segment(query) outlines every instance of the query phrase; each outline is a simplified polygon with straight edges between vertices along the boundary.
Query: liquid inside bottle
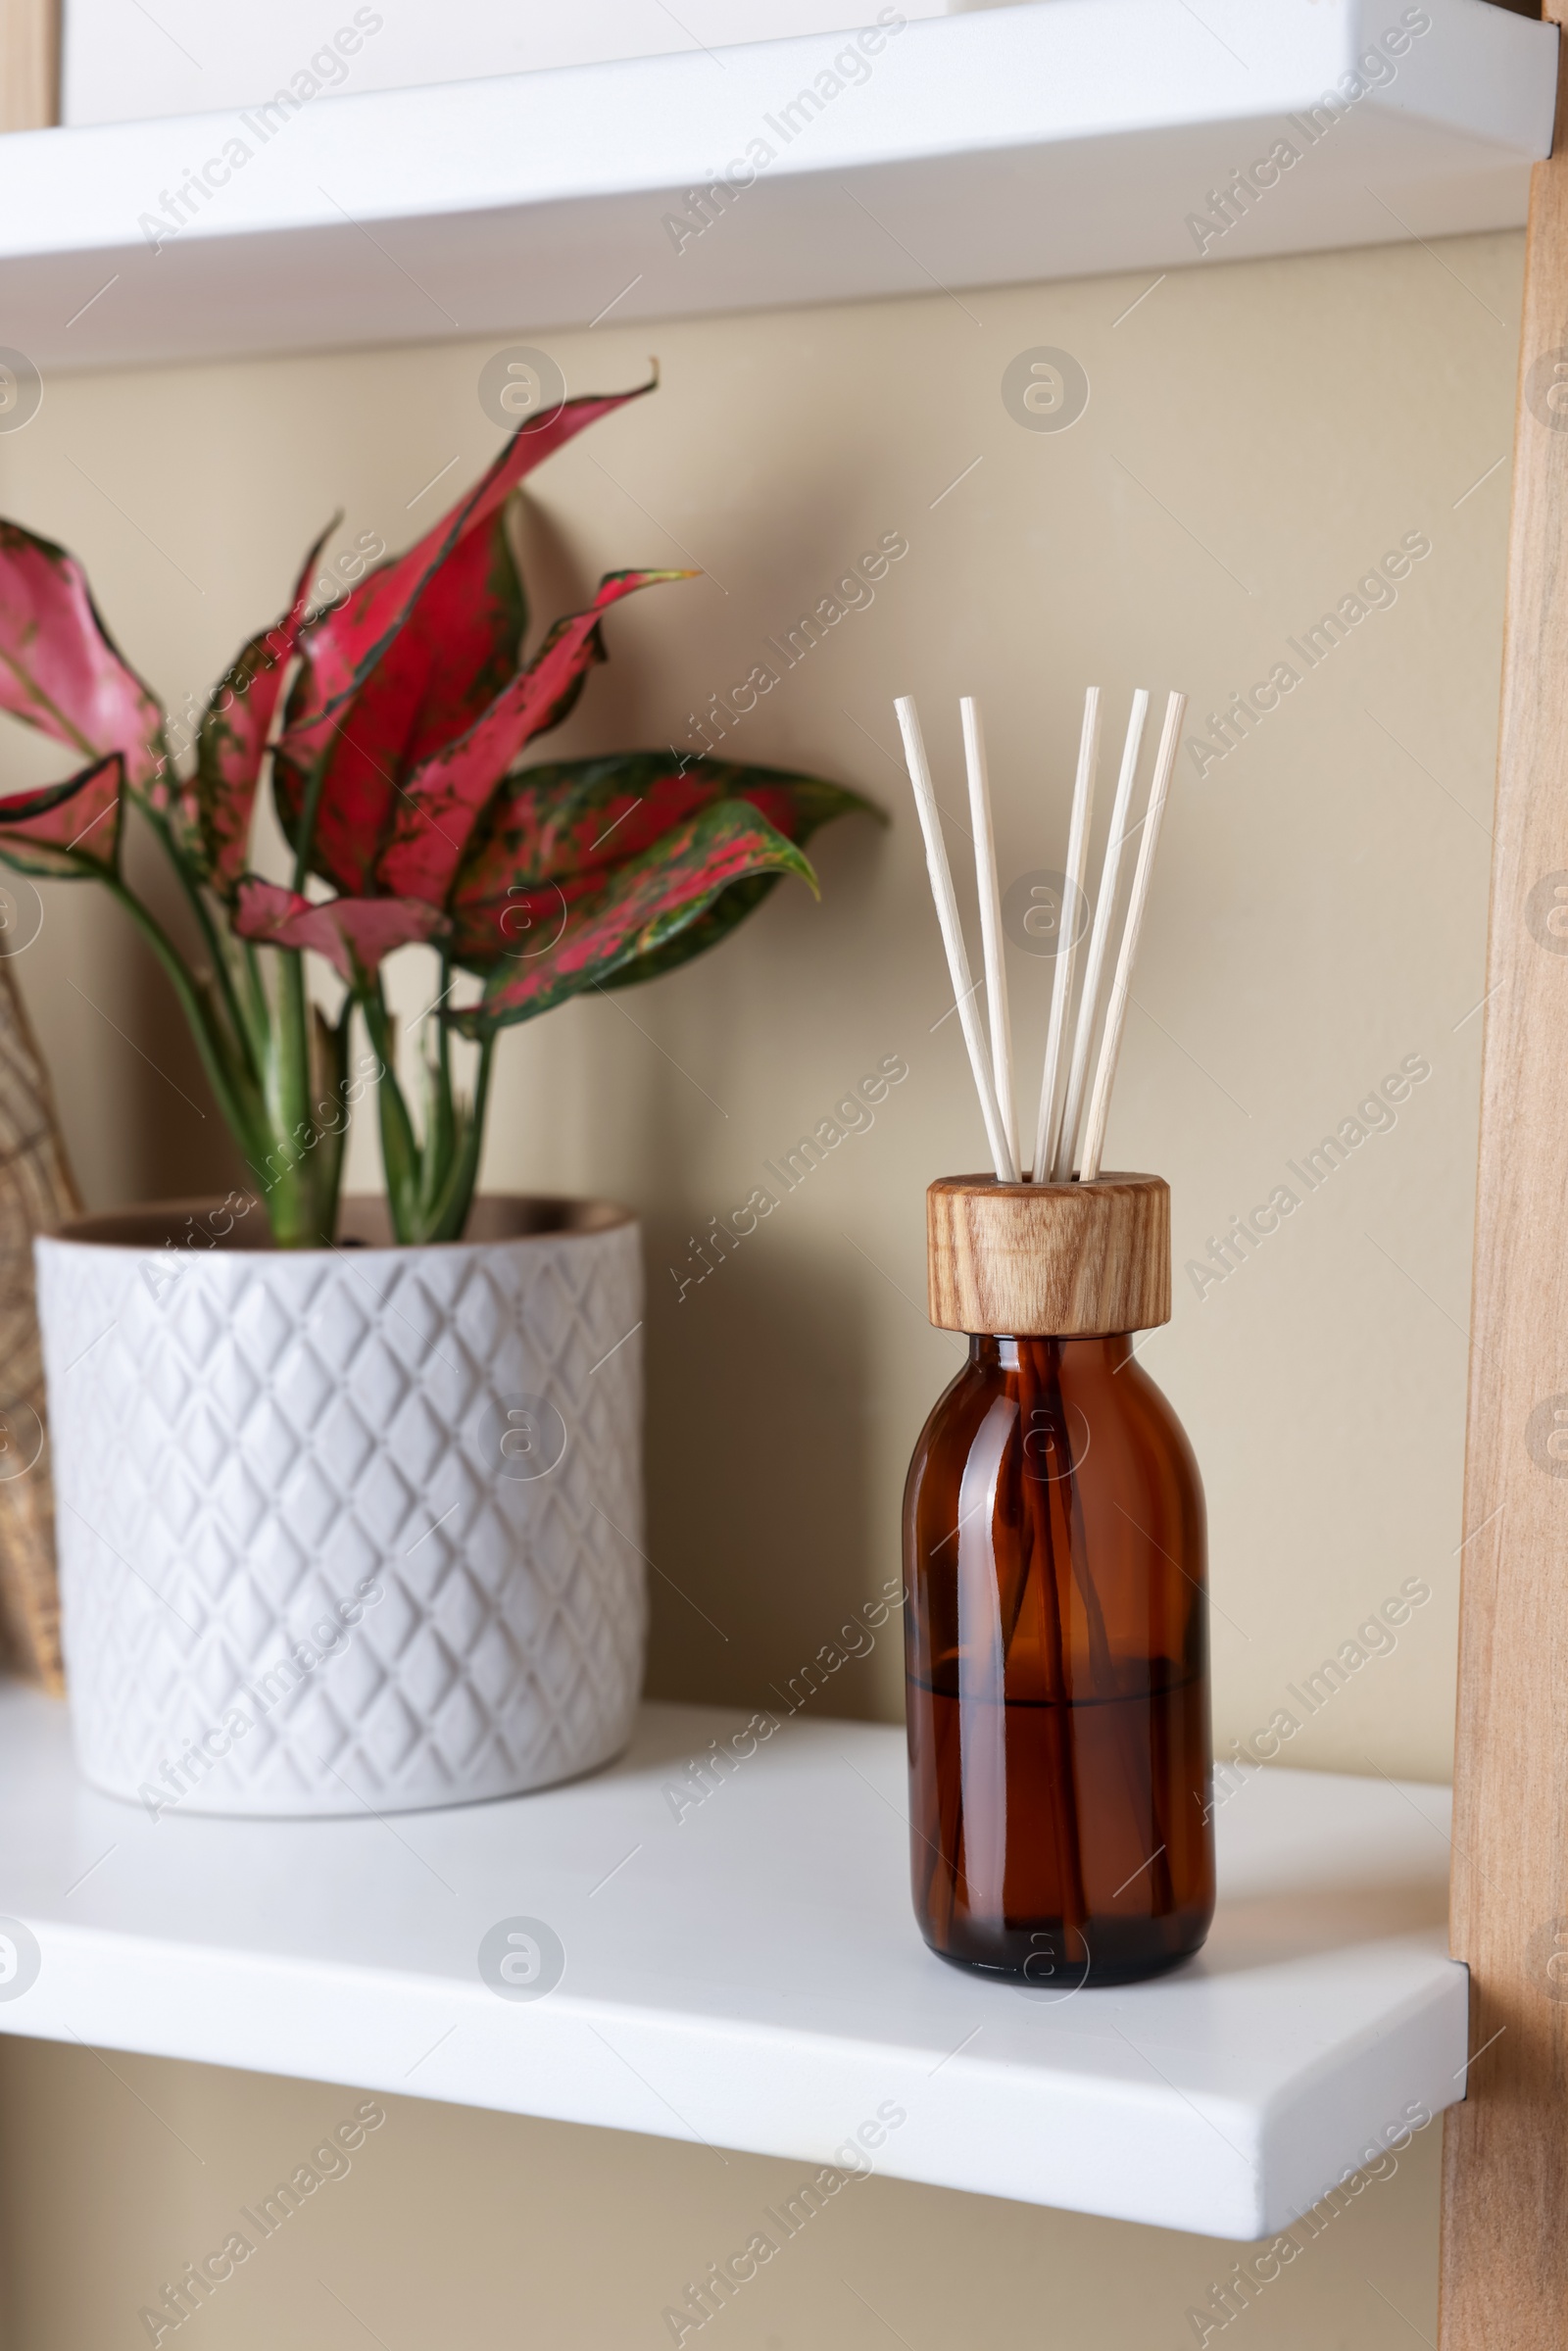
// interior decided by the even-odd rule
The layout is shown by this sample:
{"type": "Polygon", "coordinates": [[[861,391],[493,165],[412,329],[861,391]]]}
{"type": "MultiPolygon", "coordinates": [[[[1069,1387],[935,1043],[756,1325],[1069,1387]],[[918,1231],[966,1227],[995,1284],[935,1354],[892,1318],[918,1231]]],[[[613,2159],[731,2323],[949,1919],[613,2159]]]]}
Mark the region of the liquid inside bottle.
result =
{"type": "Polygon", "coordinates": [[[914,1907],[925,1939],[943,1958],[1057,1990],[1159,1975],[1200,1947],[1214,1909],[1203,1500],[1195,1458],[1170,1405],[1135,1360],[1129,1336],[1064,1339],[971,1337],[968,1363],[938,1402],[914,1450],[905,1500],[906,1676],[914,1907]]]}

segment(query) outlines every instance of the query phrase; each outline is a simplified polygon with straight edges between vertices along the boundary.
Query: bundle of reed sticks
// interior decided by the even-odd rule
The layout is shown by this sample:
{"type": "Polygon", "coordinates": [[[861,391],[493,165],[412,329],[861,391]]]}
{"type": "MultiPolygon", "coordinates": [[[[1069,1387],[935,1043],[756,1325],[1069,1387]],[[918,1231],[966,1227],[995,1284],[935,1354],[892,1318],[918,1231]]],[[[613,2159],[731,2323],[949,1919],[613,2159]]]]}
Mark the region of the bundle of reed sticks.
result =
{"type": "Polygon", "coordinates": [[[1023,1169],[1014,1103],[1012,1046],[989,778],[978,704],[966,696],[960,706],[978,891],[987,1024],[982,1025],[938,808],[914,702],[903,696],[895,704],[924,841],[932,892],[998,1182],[1091,1182],[1099,1177],[1137,952],[1186,709],[1186,696],[1170,693],[1144,811],[1132,815],[1149,696],[1144,688],[1134,694],[1081,976],[1078,972],[1076,907],[1084,902],[1101,733],[1101,689],[1091,686],[1086,694],[1065,858],[1061,939],[1054,965],[1032,1163],[1023,1169]],[[1127,853],[1135,835],[1139,843],[1113,957],[1110,951],[1127,853]],[[1079,977],[1070,1054],[1064,1050],[1079,977]]]}

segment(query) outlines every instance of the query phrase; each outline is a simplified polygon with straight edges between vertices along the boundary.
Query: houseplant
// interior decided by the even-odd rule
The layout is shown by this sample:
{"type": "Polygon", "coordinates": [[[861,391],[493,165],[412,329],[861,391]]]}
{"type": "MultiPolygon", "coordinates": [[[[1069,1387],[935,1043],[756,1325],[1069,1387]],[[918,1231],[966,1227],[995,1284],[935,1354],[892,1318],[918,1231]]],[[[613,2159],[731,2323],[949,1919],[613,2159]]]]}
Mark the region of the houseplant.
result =
{"type": "Polygon", "coordinates": [[[498,1034],[577,993],[654,978],[721,940],[786,872],[815,884],[802,845],[820,822],[867,804],[817,779],[662,751],[517,767],[519,753],[574,707],[616,601],[684,572],[614,572],[525,660],[526,602],[507,524],[510,497],[534,465],[631,395],[576,399],[514,433],[480,480],[416,545],[313,610],[317,542],[282,618],[251,640],[212,696],[183,760],[156,699],[115,649],[74,558],[13,523],[0,523],[0,706],[71,747],[86,763],[63,782],[0,800],[0,857],[31,873],[97,879],[136,922],[168,975],[251,1181],[228,1200],[87,1219],[39,1244],[39,1287],[61,1526],[64,1635],[79,1755],[89,1778],[151,1808],[328,1812],[513,1792],[602,1761],[624,1740],[641,1666],[639,1254],[634,1221],[608,1203],[473,1200],[498,1034]],[[381,966],[396,948],[430,945],[441,963],[420,1059],[425,1101],[417,1117],[398,1070],[381,966]],[[121,856],[127,816],[144,825],[171,868],[202,964],[129,884],[121,856]],[[340,1203],[343,1140],[353,1102],[374,1090],[387,1201],[340,1203]],[[269,878],[249,865],[258,793],[267,764],[292,869],[269,878]],[[312,954],[336,975],[336,1007],[317,1004],[306,979],[312,954]],[[472,1084],[461,1086],[453,1037],[472,1042],[472,1084]]]}

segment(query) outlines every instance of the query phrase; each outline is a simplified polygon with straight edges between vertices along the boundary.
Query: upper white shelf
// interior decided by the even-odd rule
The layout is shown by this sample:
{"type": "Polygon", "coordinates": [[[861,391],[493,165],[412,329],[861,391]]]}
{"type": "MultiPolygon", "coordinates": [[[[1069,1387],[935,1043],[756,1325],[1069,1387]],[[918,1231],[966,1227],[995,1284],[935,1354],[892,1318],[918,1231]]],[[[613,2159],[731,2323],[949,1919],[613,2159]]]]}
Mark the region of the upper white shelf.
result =
{"type": "Polygon", "coordinates": [[[903,1734],[835,1722],[789,1724],[692,1801],[687,1762],[739,1726],[718,1710],[649,1706],[630,1754],[606,1774],[533,1797],[433,1813],[289,1825],[162,1816],[92,1793],[75,1779],[62,1710],[15,1687],[0,1691],[0,1934],[20,1919],[39,1947],[34,1980],[0,2005],[0,2030],[341,2082],[848,2167],[858,2133],[867,2165],[895,2177],[1247,2240],[1281,2229],[1390,2141],[1463,2094],[1467,2024],[1466,1972],[1446,1956],[1446,1791],[1271,1769],[1255,1774],[1217,1811],[1222,1901],[1199,1960],[1159,1983],[1057,1998],[952,1970],[923,1948],[909,1909],[903,1734]],[[563,1948],[565,1972],[543,1998],[503,1998],[481,1975],[481,1945],[540,1921],[563,1948]]]}
{"type": "Polygon", "coordinates": [[[529,331],[635,318],[1172,266],[1200,259],[1189,215],[1216,215],[1209,198],[1284,139],[1299,158],[1246,200],[1245,217],[1205,245],[1208,261],[1505,226],[1523,220],[1528,163],[1549,151],[1557,30],[1476,0],[1040,0],[895,28],[872,57],[843,33],[363,95],[308,97],[293,113],[218,115],[15,134],[0,141],[0,318],[5,341],[44,367],[529,331]],[[701,218],[688,194],[725,171],[738,182],[756,176],[701,218]],[[1339,90],[1340,120],[1302,126],[1339,90]],[[1379,48],[1372,86],[1356,62],[1379,48]],[[153,248],[159,215],[177,231],[153,248]]]}

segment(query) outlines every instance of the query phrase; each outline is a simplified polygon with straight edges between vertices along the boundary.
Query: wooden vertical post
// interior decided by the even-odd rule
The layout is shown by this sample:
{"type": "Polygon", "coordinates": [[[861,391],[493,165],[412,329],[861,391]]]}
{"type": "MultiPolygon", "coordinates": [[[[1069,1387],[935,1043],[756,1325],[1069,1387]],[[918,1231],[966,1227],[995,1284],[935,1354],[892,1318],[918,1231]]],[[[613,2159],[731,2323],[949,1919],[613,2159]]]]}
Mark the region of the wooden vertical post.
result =
{"type": "Polygon", "coordinates": [[[60,0],[0,0],[0,132],[48,126],[58,122],[60,0]]]}
{"type": "MultiPolygon", "coordinates": [[[[1528,232],[1491,911],[1466,1464],[1451,1927],[1452,1950],[1472,1968],[1472,2049],[1466,2104],[1448,2112],[1445,2137],[1441,2336],[1443,2351],[1562,2351],[1568,2344],[1568,114],[1561,69],[1554,155],[1534,169],[1528,232]]],[[[1546,0],[1545,17],[1562,24],[1568,0],[1546,0]]]]}

